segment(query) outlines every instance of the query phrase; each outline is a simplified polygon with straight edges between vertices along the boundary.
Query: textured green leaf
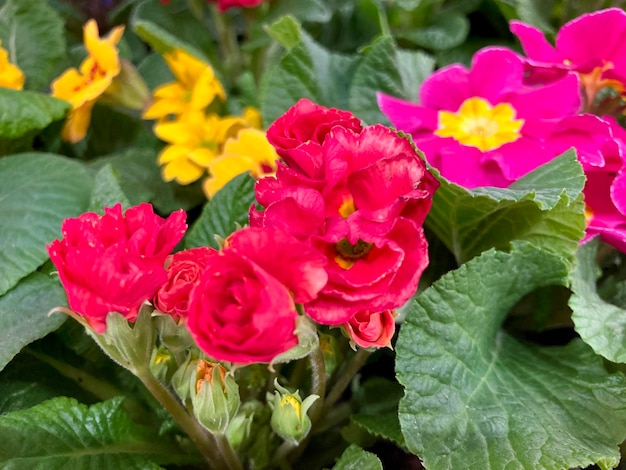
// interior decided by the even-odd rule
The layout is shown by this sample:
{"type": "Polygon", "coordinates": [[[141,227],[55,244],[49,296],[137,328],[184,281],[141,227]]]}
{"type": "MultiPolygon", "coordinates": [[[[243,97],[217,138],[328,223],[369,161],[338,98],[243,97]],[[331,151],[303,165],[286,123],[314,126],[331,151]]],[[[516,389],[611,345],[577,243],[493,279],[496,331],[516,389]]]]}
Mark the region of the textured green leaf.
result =
{"type": "Polygon", "coordinates": [[[546,32],[551,33],[555,31],[551,23],[551,17],[554,4],[554,0],[517,0],[513,2],[509,0],[494,0],[495,4],[499,7],[501,11],[507,20],[515,19],[519,19],[524,22],[533,25],[546,32]]]}
{"type": "Polygon", "coordinates": [[[457,46],[463,43],[467,37],[470,29],[470,24],[467,18],[461,14],[445,11],[434,16],[431,20],[428,25],[422,28],[416,28],[405,31],[399,36],[421,47],[434,50],[440,50],[449,49],[457,46]]]}
{"type": "Polygon", "coordinates": [[[278,0],[270,3],[270,10],[269,19],[276,18],[288,14],[307,21],[321,23],[329,21],[332,16],[332,12],[324,0],[309,0],[305,1],[299,0],[278,0]]]}
{"type": "Polygon", "coordinates": [[[220,248],[215,236],[225,238],[241,226],[248,225],[248,212],[250,207],[255,201],[254,185],[256,180],[245,173],[234,178],[215,195],[203,208],[201,215],[189,231],[184,240],[186,248],[205,246],[220,248]]]}
{"type": "Polygon", "coordinates": [[[66,319],[66,315],[47,315],[52,308],[66,304],[65,293],[57,280],[43,274],[33,273],[4,295],[0,297],[0,371],[4,368],[9,362],[23,347],[57,329],[66,319]]]}
{"type": "Polygon", "coordinates": [[[270,36],[285,48],[290,49],[300,43],[302,38],[302,31],[301,26],[297,19],[290,15],[286,15],[270,25],[266,27],[266,30],[270,36]]]}
{"type": "Polygon", "coordinates": [[[572,258],[584,233],[584,209],[581,193],[585,177],[573,151],[569,151],[537,169],[506,189],[485,187],[469,190],[444,180],[435,194],[433,205],[426,223],[456,257],[458,262],[463,262],[492,247],[505,249],[511,240],[520,239],[530,241],[538,246],[551,250],[567,258],[572,258]]]}
{"type": "Polygon", "coordinates": [[[82,164],[57,155],[41,153],[27,153],[0,158],[0,248],[0,295],[4,294],[22,278],[37,269],[48,257],[45,245],[60,235],[61,222],[66,218],[77,216],[87,209],[91,191],[91,181],[82,164]]]}
{"type": "Polygon", "coordinates": [[[68,103],[37,92],[12,90],[0,87],[0,127],[0,139],[15,139],[25,135],[30,131],[41,130],[54,121],[63,118],[70,107],[68,103]]]}
{"type": "Polygon", "coordinates": [[[130,22],[136,34],[158,52],[162,54],[170,52],[177,48],[185,50],[200,59],[207,60],[215,67],[219,65],[212,43],[211,35],[207,33],[206,26],[199,21],[187,8],[177,9],[172,5],[172,7],[162,5],[161,3],[150,0],[144,0],[137,5],[131,17],[130,22]]]}
{"type": "Polygon", "coordinates": [[[8,50],[10,60],[21,68],[26,77],[25,88],[40,91],[47,90],[60,60],[64,58],[66,49],[63,18],[44,0],[6,0],[0,10],[0,37],[3,47],[8,50]]]}
{"type": "Polygon", "coordinates": [[[169,442],[159,438],[154,430],[134,424],[121,408],[122,397],[88,407],[66,397],[58,397],[29,409],[10,413],[0,416],[0,439],[3,444],[0,448],[0,466],[17,470],[30,470],[34,468],[59,469],[82,469],[97,468],[102,470],[135,469],[159,469],[158,463],[171,463],[190,459],[181,456],[181,451],[169,442]]]}
{"type": "Polygon", "coordinates": [[[383,36],[375,41],[366,53],[366,55],[356,69],[350,90],[349,107],[355,114],[369,124],[378,123],[390,124],[389,120],[380,110],[377,103],[376,92],[381,92],[411,101],[417,101],[420,85],[433,70],[435,61],[428,55],[419,51],[409,51],[398,49],[390,36],[383,36]]]}
{"type": "Polygon", "coordinates": [[[348,109],[348,91],[355,67],[358,62],[359,57],[330,52],[318,44],[303,32],[302,37],[302,42],[292,48],[281,60],[278,64],[268,71],[263,82],[263,96],[261,107],[265,123],[273,122],[298,100],[305,97],[323,106],[348,109]]]}
{"type": "Polygon", "coordinates": [[[572,319],[575,325],[575,329],[584,341],[591,346],[596,353],[614,362],[626,363],[626,310],[606,302],[599,296],[596,290],[596,267],[595,259],[598,243],[597,239],[580,246],[577,255],[578,264],[572,274],[571,285],[572,294],[569,303],[572,310],[572,319]]]}
{"type": "Polygon", "coordinates": [[[170,213],[180,208],[188,210],[202,203],[206,198],[199,184],[182,186],[174,182],[163,182],[160,169],[156,161],[158,152],[155,150],[134,148],[122,153],[100,158],[92,162],[92,168],[100,170],[103,166],[110,164],[119,176],[119,183],[122,190],[133,206],[145,201],[150,202],[162,213],[170,213]]]}
{"type": "Polygon", "coordinates": [[[355,423],[373,435],[379,437],[392,441],[399,447],[406,448],[405,441],[401,429],[397,410],[390,412],[375,414],[355,414],[351,416],[351,421],[355,423]]]}
{"type": "Polygon", "coordinates": [[[382,470],[383,468],[382,464],[376,455],[366,451],[355,445],[350,445],[343,453],[337,461],[332,470],[382,470]]]}
{"type": "Polygon", "coordinates": [[[102,214],[104,213],[104,207],[111,207],[120,202],[125,210],[132,205],[131,204],[121,188],[119,173],[109,164],[105,164],[95,175],[95,183],[89,209],[91,211],[102,214]]]}
{"type": "Polygon", "coordinates": [[[582,341],[576,340],[564,347],[541,347],[519,341],[500,329],[508,310],[526,294],[541,286],[567,284],[568,264],[560,257],[525,243],[517,243],[511,253],[490,250],[447,274],[420,295],[410,307],[396,344],[397,358],[396,368],[398,380],[405,386],[405,397],[400,401],[399,418],[408,448],[422,459],[426,468],[482,469],[525,468],[558,469],[587,466],[597,462],[602,468],[611,468],[619,462],[618,446],[626,437],[626,379],[621,373],[607,374],[601,359],[582,341]]]}

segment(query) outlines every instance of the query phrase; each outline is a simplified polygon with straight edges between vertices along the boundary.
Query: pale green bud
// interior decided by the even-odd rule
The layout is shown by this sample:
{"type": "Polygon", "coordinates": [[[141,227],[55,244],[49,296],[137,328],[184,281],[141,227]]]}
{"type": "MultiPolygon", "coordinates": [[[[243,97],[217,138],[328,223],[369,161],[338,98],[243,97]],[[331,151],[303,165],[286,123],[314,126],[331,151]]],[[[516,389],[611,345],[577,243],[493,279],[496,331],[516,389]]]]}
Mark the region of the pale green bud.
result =
{"type": "Polygon", "coordinates": [[[214,363],[204,360],[199,360],[195,376],[191,377],[191,396],[194,414],[200,423],[213,433],[224,434],[231,420],[236,414],[240,405],[240,400],[238,386],[234,379],[221,364],[214,363]],[[195,391],[193,388],[195,383],[195,391]]]}
{"type": "Polygon", "coordinates": [[[303,402],[298,391],[292,393],[280,385],[275,380],[275,385],[277,389],[269,403],[272,408],[271,426],[275,433],[285,440],[291,442],[295,445],[302,441],[310,431],[312,424],[310,419],[307,414],[308,410],[319,397],[318,395],[310,395],[303,402]]]}

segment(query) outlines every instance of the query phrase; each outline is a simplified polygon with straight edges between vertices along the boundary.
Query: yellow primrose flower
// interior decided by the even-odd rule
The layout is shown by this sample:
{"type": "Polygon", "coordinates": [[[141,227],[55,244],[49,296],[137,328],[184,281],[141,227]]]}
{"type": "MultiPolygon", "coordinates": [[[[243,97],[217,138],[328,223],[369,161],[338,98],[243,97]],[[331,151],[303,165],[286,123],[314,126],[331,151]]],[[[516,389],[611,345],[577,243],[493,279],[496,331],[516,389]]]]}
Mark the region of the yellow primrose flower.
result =
{"type": "Polygon", "coordinates": [[[212,67],[180,49],[176,49],[172,52],[163,56],[178,81],[161,85],[153,91],[153,103],[144,111],[143,119],[157,119],[172,114],[176,115],[191,111],[199,111],[204,109],[212,103],[217,96],[224,102],[226,96],[223,86],[216,77],[212,67]]]}
{"type": "Polygon", "coordinates": [[[107,89],[120,71],[120,63],[116,46],[125,31],[123,26],[115,27],[106,38],[100,38],[97,23],[92,19],[86,23],[83,30],[84,42],[88,55],[78,69],[72,67],[66,71],[52,83],[52,96],[67,101],[73,106],[62,133],[63,139],[74,143],[80,141],[85,137],[90,120],[92,109],[96,99],[100,97],[107,89]]]}
{"type": "Polygon", "coordinates": [[[229,137],[236,135],[240,129],[247,127],[247,123],[241,118],[232,116],[223,118],[215,114],[206,115],[201,112],[191,112],[181,115],[176,121],[162,121],[154,126],[154,132],[160,139],[170,144],[158,155],[158,163],[163,165],[162,174],[165,181],[175,180],[180,184],[188,184],[200,178],[213,160],[221,153],[224,144],[229,137]]]}
{"type": "Polygon", "coordinates": [[[211,197],[229,181],[241,173],[248,172],[255,178],[273,175],[276,170],[276,162],[278,156],[273,146],[268,142],[265,132],[257,129],[241,129],[235,139],[231,138],[227,141],[221,155],[209,163],[208,168],[211,176],[203,181],[203,189],[207,198],[211,197]]]}
{"type": "Polygon", "coordinates": [[[8,53],[5,49],[1,47],[1,40],[0,43],[0,87],[8,88],[22,91],[25,80],[24,74],[20,68],[9,61],[8,53]]]}

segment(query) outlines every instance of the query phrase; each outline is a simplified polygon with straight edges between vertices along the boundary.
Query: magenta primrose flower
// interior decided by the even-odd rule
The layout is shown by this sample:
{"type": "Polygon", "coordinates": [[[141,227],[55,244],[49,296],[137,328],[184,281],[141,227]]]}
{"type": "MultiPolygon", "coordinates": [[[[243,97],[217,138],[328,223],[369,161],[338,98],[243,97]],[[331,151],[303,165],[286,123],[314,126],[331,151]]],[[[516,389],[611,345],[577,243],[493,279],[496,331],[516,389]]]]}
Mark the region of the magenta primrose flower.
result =
{"type": "Polygon", "coordinates": [[[622,93],[626,84],[626,55],[623,48],[626,43],[626,12],[619,8],[610,8],[585,14],[565,24],[556,35],[555,46],[551,45],[539,29],[519,21],[511,21],[510,30],[520,41],[527,58],[528,67],[532,70],[531,79],[535,82],[548,80],[561,76],[569,71],[574,71],[580,74],[581,82],[586,91],[587,99],[592,101],[600,87],[612,86],[622,93]]]}
{"type": "MultiPolygon", "coordinates": [[[[468,188],[483,186],[506,187],[519,178],[558,155],[553,148],[559,147],[559,139],[551,146],[546,143],[563,118],[576,115],[580,108],[579,82],[576,74],[567,72],[560,78],[545,86],[537,87],[524,84],[524,60],[512,50],[499,47],[489,47],[476,52],[469,70],[464,65],[456,64],[440,69],[424,81],[420,90],[421,105],[378,93],[378,104],[397,129],[411,134],[418,148],[423,151],[429,163],[447,179],[468,188]]],[[[578,132],[568,126],[566,131],[578,132]]]]}

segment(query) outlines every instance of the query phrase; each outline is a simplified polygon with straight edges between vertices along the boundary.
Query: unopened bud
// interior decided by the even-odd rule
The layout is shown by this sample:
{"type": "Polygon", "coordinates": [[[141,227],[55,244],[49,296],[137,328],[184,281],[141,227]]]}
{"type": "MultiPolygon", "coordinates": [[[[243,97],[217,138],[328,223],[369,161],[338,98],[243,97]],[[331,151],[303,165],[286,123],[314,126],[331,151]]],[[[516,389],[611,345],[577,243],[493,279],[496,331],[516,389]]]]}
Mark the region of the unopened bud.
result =
{"type": "Polygon", "coordinates": [[[307,414],[308,410],[319,397],[318,395],[310,395],[303,402],[298,391],[292,393],[280,385],[275,381],[276,390],[274,396],[269,402],[272,409],[271,426],[275,433],[285,440],[297,444],[305,438],[311,429],[312,424],[310,419],[307,414]]]}
{"type": "Polygon", "coordinates": [[[226,370],[222,365],[204,360],[199,360],[196,369],[196,374],[191,377],[192,381],[190,385],[192,402],[194,413],[199,422],[212,432],[223,434],[226,430],[231,420],[236,414],[239,408],[240,400],[238,386],[233,377],[227,374],[226,370]]]}

